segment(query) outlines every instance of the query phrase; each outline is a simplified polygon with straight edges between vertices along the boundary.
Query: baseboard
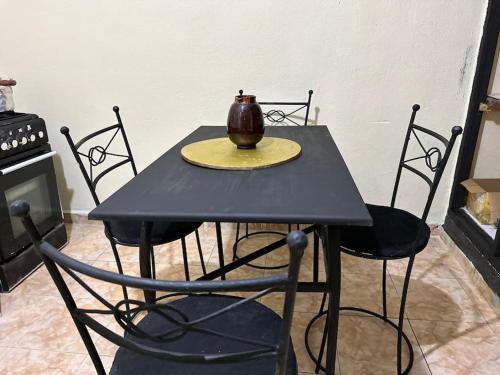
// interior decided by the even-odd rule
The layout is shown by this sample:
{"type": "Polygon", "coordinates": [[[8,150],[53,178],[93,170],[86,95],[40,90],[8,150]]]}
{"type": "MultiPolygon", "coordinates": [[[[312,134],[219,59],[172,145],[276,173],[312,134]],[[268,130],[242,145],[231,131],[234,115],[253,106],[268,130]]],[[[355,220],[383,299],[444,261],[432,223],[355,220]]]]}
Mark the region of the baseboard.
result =
{"type": "Polygon", "coordinates": [[[498,260],[490,258],[488,253],[478,246],[479,241],[476,237],[473,241],[464,230],[459,221],[460,217],[448,214],[442,231],[448,240],[448,243],[460,250],[459,253],[466,259],[477,274],[483,281],[493,292],[493,297],[500,295],[500,274],[498,266],[498,260]]]}

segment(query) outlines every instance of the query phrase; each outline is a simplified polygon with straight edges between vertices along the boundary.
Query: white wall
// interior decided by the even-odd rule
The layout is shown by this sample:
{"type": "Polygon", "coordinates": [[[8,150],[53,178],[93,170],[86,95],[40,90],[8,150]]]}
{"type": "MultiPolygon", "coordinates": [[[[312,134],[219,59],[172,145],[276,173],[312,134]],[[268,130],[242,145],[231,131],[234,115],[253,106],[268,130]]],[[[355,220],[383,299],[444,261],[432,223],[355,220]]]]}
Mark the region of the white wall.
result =
{"type": "MultiPolygon", "coordinates": [[[[371,202],[388,203],[404,134],[413,103],[421,103],[422,109],[417,118],[419,123],[446,134],[453,124],[463,126],[487,0],[327,1],[131,1],[38,1],[34,0],[16,1],[0,0],[0,11],[3,21],[0,36],[0,71],[20,81],[14,92],[18,110],[37,113],[46,119],[52,146],[62,155],[62,168],[59,172],[59,183],[65,209],[89,210],[93,203],[59,130],[60,125],[69,125],[76,137],[114,121],[111,106],[119,104],[139,168],[143,168],[201,124],[225,124],[228,109],[239,87],[264,99],[295,100],[305,98],[308,89],[314,89],[313,107],[319,107],[319,123],[328,125],[365,199],[371,202]]],[[[442,222],[447,205],[454,157],[438,193],[429,221],[442,222]]],[[[401,201],[403,205],[414,209],[425,190],[421,185],[407,184],[408,192],[401,201]]],[[[117,182],[110,182],[106,190],[116,189],[117,182]]]]}

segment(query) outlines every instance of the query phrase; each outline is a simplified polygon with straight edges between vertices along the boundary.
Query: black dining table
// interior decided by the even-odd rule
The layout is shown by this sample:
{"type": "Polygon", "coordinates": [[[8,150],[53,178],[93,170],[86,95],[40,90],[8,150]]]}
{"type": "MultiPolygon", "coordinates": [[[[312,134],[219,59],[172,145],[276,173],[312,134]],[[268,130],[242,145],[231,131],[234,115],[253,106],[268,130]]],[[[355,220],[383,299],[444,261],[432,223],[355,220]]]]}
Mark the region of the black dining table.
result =
{"type": "MultiPolygon", "coordinates": [[[[182,159],[180,151],[183,146],[198,141],[226,136],[226,126],[201,126],[169,150],[88,214],[89,219],[108,221],[113,220],[130,220],[142,222],[139,258],[142,277],[151,277],[150,238],[152,222],[164,221],[215,222],[219,260],[219,268],[200,278],[206,280],[218,278],[235,269],[286,244],[284,238],[225,265],[220,222],[308,224],[303,230],[307,233],[317,232],[322,239],[325,256],[326,282],[320,282],[316,276],[310,281],[298,283],[298,292],[328,293],[328,302],[326,364],[326,374],[334,374],[336,354],[341,278],[340,245],[340,230],[342,226],[372,226],[372,219],[341,155],[329,131],[326,126],[280,127],[266,127],[266,136],[287,138],[301,144],[301,157],[281,165],[257,170],[217,170],[192,165],[182,159]]],[[[154,296],[145,294],[146,300],[153,300],[154,296]]]]}

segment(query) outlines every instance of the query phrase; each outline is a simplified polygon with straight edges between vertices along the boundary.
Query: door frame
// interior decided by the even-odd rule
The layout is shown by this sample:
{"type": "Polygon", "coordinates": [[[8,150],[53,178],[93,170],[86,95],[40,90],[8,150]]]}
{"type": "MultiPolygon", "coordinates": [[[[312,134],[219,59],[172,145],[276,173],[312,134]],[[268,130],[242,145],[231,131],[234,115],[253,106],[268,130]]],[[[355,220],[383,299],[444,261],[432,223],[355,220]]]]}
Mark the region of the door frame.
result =
{"type": "Polygon", "coordinates": [[[473,219],[461,209],[466,204],[467,192],[460,182],[470,178],[474,160],[476,148],[481,126],[483,113],[479,110],[479,106],[486,98],[494,63],[500,28],[500,0],[489,0],[478,56],[476,68],[461,145],[459,152],[451,193],[448,210],[443,228],[454,241],[482,275],[486,282],[496,294],[500,296],[500,228],[494,240],[475,223],[473,219]]]}

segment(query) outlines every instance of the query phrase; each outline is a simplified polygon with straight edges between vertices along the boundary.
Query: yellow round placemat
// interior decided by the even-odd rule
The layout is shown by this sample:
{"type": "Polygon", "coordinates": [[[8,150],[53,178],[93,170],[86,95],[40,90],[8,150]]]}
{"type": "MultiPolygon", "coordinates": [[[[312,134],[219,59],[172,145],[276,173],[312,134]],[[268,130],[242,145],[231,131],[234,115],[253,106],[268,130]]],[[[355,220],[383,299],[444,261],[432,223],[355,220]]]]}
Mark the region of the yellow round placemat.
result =
{"type": "Polygon", "coordinates": [[[298,157],[301,152],[301,148],[299,144],[288,139],[269,137],[265,137],[257,144],[255,149],[238,149],[227,137],[221,138],[209,139],[197,142],[184,146],[181,150],[181,154],[184,160],[192,164],[213,169],[240,170],[250,170],[270,167],[285,163],[298,157]]]}

